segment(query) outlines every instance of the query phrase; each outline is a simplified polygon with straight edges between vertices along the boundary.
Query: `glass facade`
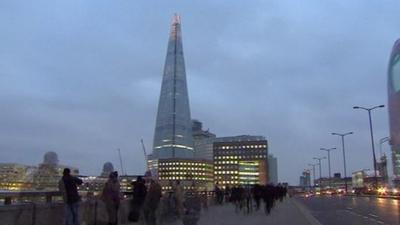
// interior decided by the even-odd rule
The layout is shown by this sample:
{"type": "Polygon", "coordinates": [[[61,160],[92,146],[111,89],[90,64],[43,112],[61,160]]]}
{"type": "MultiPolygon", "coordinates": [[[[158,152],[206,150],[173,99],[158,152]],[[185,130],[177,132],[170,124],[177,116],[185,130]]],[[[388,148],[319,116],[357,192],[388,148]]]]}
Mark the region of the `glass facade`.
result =
{"type": "Polygon", "coordinates": [[[267,141],[265,138],[258,136],[240,136],[236,137],[231,137],[217,138],[213,145],[214,165],[214,181],[219,187],[223,188],[244,185],[251,185],[258,184],[265,185],[269,181],[268,176],[268,154],[267,141]]]}
{"type": "Polygon", "coordinates": [[[179,180],[185,189],[189,189],[195,187],[199,190],[213,190],[213,165],[212,161],[207,160],[187,159],[161,159],[158,163],[158,169],[159,181],[162,187],[165,191],[171,190],[174,182],[179,180]]]}
{"type": "Polygon", "coordinates": [[[390,142],[392,149],[393,171],[396,179],[400,179],[400,39],[395,42],[391,55],[389,63],[388,72],[388,98],[389,114],[390,136],[390,142]]]}
{"type": "Polygon", "coordinates": [[[159,100],[153,146],[153,157],[157,159],[166,158],[193,158],[193,145],[192,128],[190,112],[184,60],[182,41],[180,16],[175,15],[172,23],[165,64],[162,83],[160,96],[159,100]]]}

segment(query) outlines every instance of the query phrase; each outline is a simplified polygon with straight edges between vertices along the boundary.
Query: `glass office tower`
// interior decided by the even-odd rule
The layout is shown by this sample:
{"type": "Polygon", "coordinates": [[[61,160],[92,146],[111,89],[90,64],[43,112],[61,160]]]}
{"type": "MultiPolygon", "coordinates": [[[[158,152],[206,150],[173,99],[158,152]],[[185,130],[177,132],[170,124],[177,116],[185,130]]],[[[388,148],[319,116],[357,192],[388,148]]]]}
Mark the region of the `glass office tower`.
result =
{"type": "Polygon", "coordinates": [[[390,136],[390,142],[392,150],[393,171],[395,176],[396,181],[400,182],[400,38],[394,44],[389,63],[388,72],[388,98],[389,114],[390,136]]]}
{"type": "Polygon", "coordinates": [[[179,16],[175,15],[173,18],[169,40],[163,76],[160,96],[159,100],[153,146],[153,156],[155,159],[176,158],[192,158],[194,153],[193,146],[192,128],[190,112],[184,60],[181,29],[181,21],[179,16]]]}

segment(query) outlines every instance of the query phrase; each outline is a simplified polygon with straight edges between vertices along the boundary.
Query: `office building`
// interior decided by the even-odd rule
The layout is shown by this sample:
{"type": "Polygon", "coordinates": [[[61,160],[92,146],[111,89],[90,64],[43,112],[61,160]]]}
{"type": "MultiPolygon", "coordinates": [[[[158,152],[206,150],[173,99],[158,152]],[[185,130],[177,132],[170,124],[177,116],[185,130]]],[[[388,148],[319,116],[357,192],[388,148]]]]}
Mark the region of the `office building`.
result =
{"type": "Polygon", "coordinates": [[[175,158],[171,159],[159,159],[158,164],[158,171],[159,181],[164,191],[171,190],[175,182],[178,181],[182,184],[185,189],[190,189],[195,187],[198,190],[206,190],[210,191],[213,190],[213,165],[212,161],[207,160],[189,159],[180,159],[175,158]]]}
{"type": "Polygon", "coordinates": [[[400,38],[395,43],[392,50],[389,63],[388,70],[388,105],[389,115],[390,137],[390,141],[392,152],[392,158],[394,178],[394,183],[400,186],[400,38]]]}
{"type": "Polygon", "coordinates": [[[307,188],[311,187],[311,178],[310,174],[311,174],[309,170],[304,170],[301,175],[300,178],[299,186],[303,188],[307,188]]]}
{"type": "Polygon", "coordinates": [[[33,188],[37,190],[44,190],[49,191],[58,190],[58,182],[62,176],[64,168],[69,168],[71,171],[71,175],[79,175],[79,170],[76,168],[68,166],[58,164],[58,155],[54,152],[47,152],[44,156],[43,163],[39,164],[38,168],[33,175],[33,184],[34,182],[33,188]]]}
{"type": "Polygon", "coordinates": [[[155,159],[180,158],[193,158],[194,151],[192,131],[188,92],[187,85],[182,41],[181,22],[181,18],[176,14],[173,18],[169,40],[163,76],[157,114],[152,157],[155,159]]]}
{"type": "Polygon", "coordinates": [[[264,185],[268,183],[268,145],[265,137],[259,136],[254,136],[242,135],[244,136],[227,137],[217,138],[213,144],[214,166],[214,181],[219,187],[224,188],[228,186],[249,185],[259,184],[264,185]]]}
{"type": "Polygon", "coordinates": [[[385,154],[381,156],[379,161],[376,164],[379,175],[386,184],[388,183],[388,179],[389,179],[388,175],[387,162],[387,158],[385,154]]]}
{"type": "Polygon", "coordinates": [[[215,141],[216,135],[212,133],[207,129],[208,130],[203,130],[203,127],[201,122],[197,120],[192,120],[192,130],[194,142],[194,157],[198,159],[214,160],[213,159],[213,142],[215,141]]]}
{"type": "Polygon", "coordinates": [[[268,161],[269,183],[272,184],[278,184],[278,165],[277,158],[275,157],[271,154],[269,154],[268,157],[268,161]]]}
{"type": "Polygon", "coordinates": [[[13,191],[24,191],[31,190],[33,186],[33,174],[37,168],[33,166],[24,165],[15,163],[0,163],[0,190],[13,191]]]}

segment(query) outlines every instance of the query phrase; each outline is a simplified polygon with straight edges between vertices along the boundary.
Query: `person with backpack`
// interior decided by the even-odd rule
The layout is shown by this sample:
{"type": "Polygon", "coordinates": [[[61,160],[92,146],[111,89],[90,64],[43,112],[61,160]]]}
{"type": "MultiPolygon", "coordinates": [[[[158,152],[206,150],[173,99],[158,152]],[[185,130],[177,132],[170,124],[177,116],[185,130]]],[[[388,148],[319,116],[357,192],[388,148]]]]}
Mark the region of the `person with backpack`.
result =
{"type": "Polygon", "coordinates": [[[108,225],[117,225],[118,223],[118,212],[120,204],[120,200],[121,196],[120,191],[120,184],[118,178],[118,173],[119,172],[115,171],[110,173],[108,181],[105,184],[102,194],[102,199],[104,202],[106,206],[107,211],[109,220],[108,225]]]}
{"type": "Polygon", "coordinates": [[[71,172],[69,168],[64,168],[63,173],[63,175],[58,184],[59,191],[62,193],[63,198],[65,205],[65,221],[66,225],[79,225],[79,213],[78,215],[80,197],[78,193],[77,186],[82,184],[83,182],[82,180],[78,178],[71,175],[70,172],[71,172]]]}

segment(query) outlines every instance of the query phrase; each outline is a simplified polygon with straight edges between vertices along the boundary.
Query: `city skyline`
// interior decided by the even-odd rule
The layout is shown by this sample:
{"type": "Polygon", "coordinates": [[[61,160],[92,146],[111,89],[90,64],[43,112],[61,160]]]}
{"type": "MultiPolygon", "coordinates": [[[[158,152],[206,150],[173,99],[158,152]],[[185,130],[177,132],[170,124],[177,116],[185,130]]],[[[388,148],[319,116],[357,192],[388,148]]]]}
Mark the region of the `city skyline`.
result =
{"type": "MultiPolygon", "coordinates": [[[[147,149],[151,149],[165,52],[171,16],[176,12],[182,15],[185,29],[185,48],[192,117],[199,120],[219,137],[247,134],[266,136],[270,145],[269,151],[277,157],[280,181],[288,181],[293,184],[298,183],[298,171],[302,171],[307,163],[312,163],[312,156],[323,156],[318,150],[324,146],[340,146],[339,139],[331,136],[331,132],[355,131],[346,141],[348,172],[371,167],[369,134],[366,116],[353,111],[351,106],[360,105],[370,106],[387,103],[387,64],[394,41],[400,37],[400,17],[397,12],[400,3],[393,1],[383,5],[371,2],[327,3],[316,2],[305,6],[288,1],[246,4],[233,3],[228,7],[222,7],[221,3],[158,3],[162,7],[155,7],[152,3],[142,5],[133,3],[115,4],[102,2],[96,5],[85,3],[60,3],[50,2],[20,3],[16,1],[0,3],[0,24],[4,28],[0,59],[0,105],[5,106],[0,113],[0,157],[2,161],[34,165],[39,163],[46,151],[56,151],[64,164],[79,167],[83,174],[98,174],[104,162],[110,161],[119,169],[117,148],[121,149],[126,170],[130,173],[144,172],[145,162],[140,142],[143,137],[147,149]]],[[[376,140],[389,135],[387,108],[374,113],[373,122],[376,140]]],[[[332,154],[332,172],[342,172],[342,159],[338,151],[332,154]]],[[[391,162],[389,148],[386,144],[383,149],[391,162]]],[[[327,163],[323,161],[323,174],[327,176],[327,163]]]]}

